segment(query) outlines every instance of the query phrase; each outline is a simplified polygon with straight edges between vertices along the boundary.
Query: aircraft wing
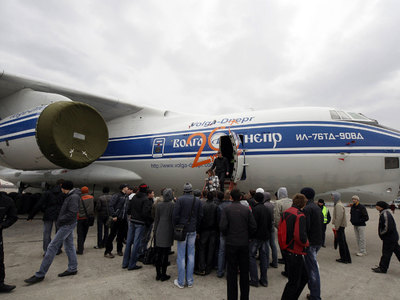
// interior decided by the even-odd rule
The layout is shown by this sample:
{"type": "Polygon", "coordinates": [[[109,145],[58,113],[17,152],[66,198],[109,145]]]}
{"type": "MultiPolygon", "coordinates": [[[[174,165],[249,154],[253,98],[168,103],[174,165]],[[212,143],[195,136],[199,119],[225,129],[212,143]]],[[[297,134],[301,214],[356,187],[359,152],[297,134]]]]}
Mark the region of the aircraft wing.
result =
{"type": "Polygon", "coordinates": [[[74,101],[82,102],[90,105],[97,109],[106,121],[119,117],[135,113],[143,109],[143,107],[123,102],[121,100],[114,98],[108,98],[78,91],[62,87],[56,85],[19,76],[8,74],[3,71],[0,75],[0,99],[4,97],[8,96],[25,88],[29,88],[36,91],[59,94],[64,96],[74,101]]]}

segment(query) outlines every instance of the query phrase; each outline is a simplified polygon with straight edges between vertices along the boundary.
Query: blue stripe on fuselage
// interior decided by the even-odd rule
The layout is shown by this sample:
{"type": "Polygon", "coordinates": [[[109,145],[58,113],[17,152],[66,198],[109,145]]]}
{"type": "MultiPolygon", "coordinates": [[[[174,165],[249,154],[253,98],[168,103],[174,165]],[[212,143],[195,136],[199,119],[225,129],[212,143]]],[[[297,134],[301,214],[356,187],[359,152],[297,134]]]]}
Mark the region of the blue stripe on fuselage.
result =
{"type": "MultiPolygon", "coordinates": [[[[399,153],[394,149],[387,149],[400,147],[400,135],[396,132],[368,125],[349,122],[282,122],[275,123],[232,126],[230,129],[243,136],[245,149],[256,151],[275,150],[267,154],[319,153],[336,153],[340,152],[357,153],[365,152],[370,153],[399,153]],[[357,147],[386,147],[386,149],[362,149],[357,147]],[[322,148],[337,148],[332,150],[322,148]]],[[[152,157],[153,149],[153,142],[155,138],[165,138],[164,153],[163,157],[194,157],[202,144],[201,136],[197,135],[193,138],[190,145],[186,145],[186,141],[190,134],[204,133],[207,137],[214,128],[183,131],[179,131],[115,138],[111,138],[107,149],[101,160],[128,159],[141,159],[145,156],[152,157]]],[[[214,150],[210,148],[206,139],[206,144],[203,150],[209,152],[214,150]]],[[[228,128],[215,133],[228,133],[228,128]]],[[[213,147],[219,148],[216,142],[213,147]]],[[[253,152],[252,156],[259,152],[253,152]]]]}
{"type": "Polygon", "coordinates": [[[37,118],[32,118],[34,119],[24,120],[11,124],[7,124],[4,126],[0,126],[0,141],[7,139],[7,140],[11,140],[16,139],[21,137],[17,134],[20,132],[24,132],[28,130],[31,130],[36,128],[37,118]],[[15,134],[13,136],[5,138],[3,137],[11,134],[15,134]]]}

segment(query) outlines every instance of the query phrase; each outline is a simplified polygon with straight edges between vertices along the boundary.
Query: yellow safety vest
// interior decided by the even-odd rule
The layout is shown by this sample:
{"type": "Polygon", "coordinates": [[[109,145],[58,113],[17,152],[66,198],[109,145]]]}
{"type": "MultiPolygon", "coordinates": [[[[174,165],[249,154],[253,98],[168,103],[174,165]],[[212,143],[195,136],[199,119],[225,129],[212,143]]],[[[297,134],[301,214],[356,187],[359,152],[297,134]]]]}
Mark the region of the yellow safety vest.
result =
{"type": "Polygon", "coordinates": [[[328,221],[327,215],[328,213],[328,209],[324,206],[323,205],[322,211],[324,218],[324,223],[325,225],[328,221]]]}

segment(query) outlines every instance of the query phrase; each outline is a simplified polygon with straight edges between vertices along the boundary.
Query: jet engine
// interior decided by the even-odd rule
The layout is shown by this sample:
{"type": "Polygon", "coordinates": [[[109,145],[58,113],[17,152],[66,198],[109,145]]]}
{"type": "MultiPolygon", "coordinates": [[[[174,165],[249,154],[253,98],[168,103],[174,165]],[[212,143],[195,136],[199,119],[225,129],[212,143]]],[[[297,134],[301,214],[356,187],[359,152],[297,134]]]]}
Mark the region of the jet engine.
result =
{"type": "Polygon", "coordinates": [[[16,169],[33,170],[62,168],[71,169],[77,169],[87,166],[99,158],[105,152],[108,142],[108,131],[106,123],[96,109],[84,103],[68,101],[58,101],[48,105],[44,105],[16,114],[0,120],[0,164],[16,169]]]}

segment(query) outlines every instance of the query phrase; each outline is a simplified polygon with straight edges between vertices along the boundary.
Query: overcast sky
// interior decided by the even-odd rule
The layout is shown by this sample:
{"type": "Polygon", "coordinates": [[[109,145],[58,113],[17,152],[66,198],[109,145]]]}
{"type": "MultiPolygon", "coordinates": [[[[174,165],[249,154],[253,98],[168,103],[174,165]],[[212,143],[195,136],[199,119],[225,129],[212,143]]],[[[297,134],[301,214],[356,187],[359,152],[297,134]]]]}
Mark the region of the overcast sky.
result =
{"type": "Polygon", "coordinates": [[[0,70],[43,80],[71,88],[106,96],[117,97],[128,102],[184,112],[219,113],[293,106],[329,106],[362,113],[388,126],[400,129],[400,1],[392,0],[314,1],[264,0],[244,1],[192,0],[95,1],[79,0],[74,1],[46,0],[24,1],[0,0],[0,70]]]}

